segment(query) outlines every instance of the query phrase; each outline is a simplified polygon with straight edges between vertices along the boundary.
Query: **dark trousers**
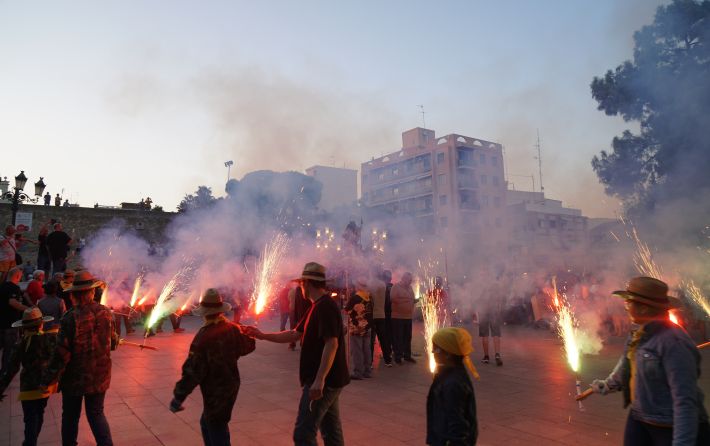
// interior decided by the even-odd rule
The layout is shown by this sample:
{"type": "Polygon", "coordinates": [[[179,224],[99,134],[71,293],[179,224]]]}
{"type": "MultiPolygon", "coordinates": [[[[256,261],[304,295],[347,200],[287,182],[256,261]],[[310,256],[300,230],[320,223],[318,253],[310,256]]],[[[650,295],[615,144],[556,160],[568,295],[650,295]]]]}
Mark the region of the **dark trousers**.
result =
{"type": "Polygon", "coordinates": [[[109,426],[104,413],[104,403],[105,393],[89,394],[76,396],[63,393],[62,402],[62,446],[77,446],[78,430],[82,407],[82,399],[84,402],[87,419],[98,446],[112,446],[113,444],[109,426]]]}
{"type": "Polygon", "coordinates": [[[53,277],[55,273],[60,272],[64,273],[66,270],[66,258],[58,258],[56,259],[52,259],[52,277],[53,277]]]}
{"type": "Polygon", "coordinates": [[[280,322],[280,331],[285,331],[286,329],[286,325],[290,318],[290,313],[288,312],[284,312],[286,313],[281,313],[280,322]]]}
{"type": "Polygon", "coordinates": [[[392,346],[391,339],[388,332],[387,327],[386,319],[382,319],[378,318],[373,321],[374,330],[372,331],[371,344],[371,358],[374,358],[374,350],[375,338],[377,337],[383,356],[385,363],[390,363],[392,359],[392,346]]]}
{"type": "Polygon", "coordinates": [[[204,413],[200,419],[201,432],[205,446],[231,446],[229,426],[227,422],[221,423],[208,423],[205,418],[204,413]]]}
{"type": "Polygon", "coordinates": [[[311,401],[309,397],[310,386],[303,386],[303,392],[301,397],[293,436],[294,446],[317,446],[317,433],[319,429],[325,446],[344,446],[344,442],[342,428],[339,415],[339,394],[343,388],[324,388],[322,399],[311,401]]]}
{"type": "Polygon", "coordinates": [[[11,355],[12,350],[14,345],[17,341],[19,336],[19,332],[17,328],[7,328],[3,329],[0,329],[0,348],[3,351],[1,364],[0,371],[1,372],[5,371],[9,363],[11,355]]]}
{"type": "Polygon", "coordinates": [[[401,361],[402,358],[409,359],[411,358],[412,319],[392,319],[393,345],[395,361],[401,361]]]}
{"type": "MultiPolygon", "coordinates": [[[[662,427],[656,426],[636,420],[629,414],[626,425],[624,435],[624,446],[671,446],[673,443],[673,431],[672,427],[662,427]]],[[[710,428],[708,423],[701,423],[698,428],[698,432],[696,442],[696,446],[702,446],[710,444],[710,428]]]]}
{"type": "Polygon", "coordinates": [[[47,407],[48,398],[44,398],[35,400],[21,401],[23,411],[24,431],[24,440],[22,444],[24,446],[35,446],[42,427],[45,408],[47,407]]]}
{"type": "Polygon", "coordinates": [[[48,254],[39,252],[37,259],[37,269],[40,270],[45,271],[45,275],[48,281],[52,277],[50,276],[51,270],[51,260],[48,254]]]}

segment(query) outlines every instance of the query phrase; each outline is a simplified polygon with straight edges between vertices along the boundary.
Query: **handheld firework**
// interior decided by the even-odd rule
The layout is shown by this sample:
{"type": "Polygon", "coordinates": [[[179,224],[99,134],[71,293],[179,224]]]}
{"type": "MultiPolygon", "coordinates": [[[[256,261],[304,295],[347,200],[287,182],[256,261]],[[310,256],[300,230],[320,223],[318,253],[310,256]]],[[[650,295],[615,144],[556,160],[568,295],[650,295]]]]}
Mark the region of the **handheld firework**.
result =
{"type": "MultiPolygon", "coordinates": [[[[562,339],[567,360],[570,367],[575,374],[576,379],[575,381],[576,393],[578,397],[582,394],[581,389],[581,380],[579,375],[580,365],[580,352],[576,336],[575,321],[574,315],[567,300],[559,297],[555,278],[553,278],[553,290],[554,294],[553,299],[557,310],[558,326],[557,328],[559,337],[562,339]]],[[[580,399],[577,399],[579,411],[585,411],[584,407],[580,399]]]]}
{"type": "Polygon", "coordinates": [[[289,240],[287,236],[283,233],[278,233],[272,240],[265,245],[260,261],[257,268],[253,294],[251,299],[256,317],[262,313],[268,302],[269,297],[273,295],[274,280],[280,263],[288,246],[289,240]]]}

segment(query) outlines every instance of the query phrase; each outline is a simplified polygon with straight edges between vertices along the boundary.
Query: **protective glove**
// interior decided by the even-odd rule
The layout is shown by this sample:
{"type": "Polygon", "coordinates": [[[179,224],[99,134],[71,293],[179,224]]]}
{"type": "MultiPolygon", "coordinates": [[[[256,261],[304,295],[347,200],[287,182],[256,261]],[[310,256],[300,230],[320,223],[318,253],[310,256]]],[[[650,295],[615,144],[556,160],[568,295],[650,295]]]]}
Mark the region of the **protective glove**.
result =
{"type": "Polygon", "coordinates": [[[182,405],[182,402],[178,400],[174,397],[170,403],[170,407],[169,408],[171,412],[175,413],[181,411],[185,409],[182,405]]]}
{"type": "Polygon", "coordinates": [[[606,380],[594,379],[591,385],[591,387],[595,393],[598,393],[602,395],[606,395],[611,392],[611,389],[610,389],[606,380]]]}

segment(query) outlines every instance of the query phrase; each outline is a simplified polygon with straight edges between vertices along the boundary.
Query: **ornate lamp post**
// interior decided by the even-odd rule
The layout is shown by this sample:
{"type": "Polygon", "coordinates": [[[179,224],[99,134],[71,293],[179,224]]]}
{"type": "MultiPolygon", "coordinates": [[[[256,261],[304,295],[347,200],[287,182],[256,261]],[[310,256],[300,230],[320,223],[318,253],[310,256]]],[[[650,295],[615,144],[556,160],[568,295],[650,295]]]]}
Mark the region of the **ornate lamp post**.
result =
{"type": "Polygon", "coordinates": [[[16,215],[21,202],[26,202],[37,203],[42,196],[46,185],[43,181],[43,177],[40,177],[38,182],[34,183],[35,189],[35,196],[34,198],[24,192],[24,189],[28,179],[25,175],[23,170],[19,175],[15,177],[15,183],[14,192],[10,191],[6,192],[3,197],[4,198],[11,201],[12,219],[12,224],[15,225],[16,221],[16,215]]]}

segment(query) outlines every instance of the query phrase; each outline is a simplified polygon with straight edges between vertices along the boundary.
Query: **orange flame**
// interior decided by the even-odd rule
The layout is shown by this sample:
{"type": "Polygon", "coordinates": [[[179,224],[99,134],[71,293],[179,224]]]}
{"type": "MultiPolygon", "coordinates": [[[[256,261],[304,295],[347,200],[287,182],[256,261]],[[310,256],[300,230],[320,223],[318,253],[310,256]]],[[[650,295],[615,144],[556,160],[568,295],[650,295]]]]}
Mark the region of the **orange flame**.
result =
{"type": "Polygon", "coordinates": [[[105,306],[107,304],[108,300],[108,287],[107,287],[103,290],[100,302],[100,304],[105,306]]]}
{"type": "Polygon", "coordinates": [[[669,320],[673,323],[679,326],[681,326],[678,316],[675,311],[671,310],[668,311],[669,320]]]}

